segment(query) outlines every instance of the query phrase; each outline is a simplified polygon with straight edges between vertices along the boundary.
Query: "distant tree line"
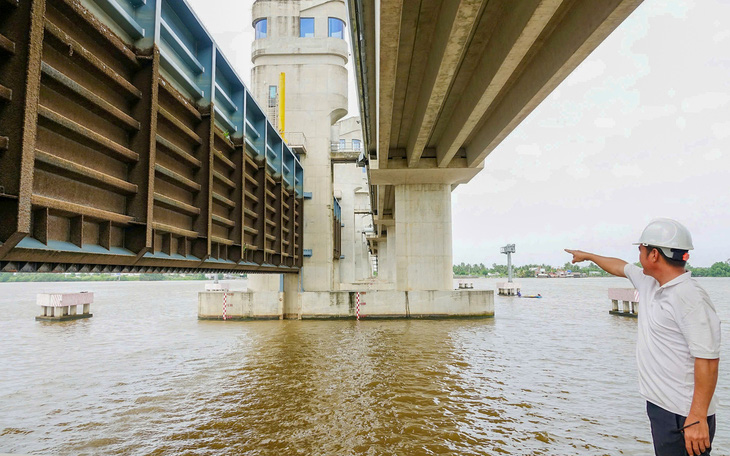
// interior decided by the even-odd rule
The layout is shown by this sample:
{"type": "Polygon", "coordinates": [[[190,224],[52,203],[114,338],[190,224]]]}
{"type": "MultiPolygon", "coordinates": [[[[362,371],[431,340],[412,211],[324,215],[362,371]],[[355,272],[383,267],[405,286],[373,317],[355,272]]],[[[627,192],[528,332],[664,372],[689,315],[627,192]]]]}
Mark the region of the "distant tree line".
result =
{"type": "MultiPolygon", "coordinates": [[[[519,266],[513,266],[513,276],[519,278],[524,278],[535,277],[537,271],[543,271],[546,273],[555,273],[559,270],[569,270],[575,273],[581,273],[592,276],[610,276],[592,262],[583,266],[567,262],[563,267],[557,268],[550,265],[542,264],[531,264],[519,266]]],[[[477,264],[468,264],[463,262],[453,266],[453,271],[455,276],[461,276],[484,277],[489,276],[506,277],[508,274],[506,265],[499,265],[493,262],[492,267],[486,267],[483,263],[477,264]]],[[[697,277],[730,277],[730,263],[726,262],[717,262],[709,267],[694,267],[687,263],[686,269],[692,272],[692,276],[697,277]]],[[[639,262],[634,264],[640,267],[639,262]]]]}
{"type": "Polygon", "coordinates": [[[730,277],[730,263],[726,262],[717,262],[708,268],[702,267],[692,267],[689,263],[686,267],[686,269],[692,272],[692,276],[697,277],[730,277]]]}
{"type": "MultiPolygon", "coordinates": [[[[575,273],[584,273],[593,276],[605,276],[609,275],[593,263],[582,266],[567,262],[564,266],[559,268],[544,264],[530,264],[519,266],[513,265],[513,276],[519,278],[524,278],[535,277],[537,270],[546,273],[555,273],[560,270],[569,270],[575,273]]],[[[508,273],[506,265],[500,265],[493,263],[491,268],[486,266],[482,263],[473,265],[462,263],[453,267],[454,275],[459,276],[471,276],[482,277],[491,276],[506,277],[508,273]]]]}
{"type": "Polygon", "coordinates": [[[0,273],[0,282],[75,282],[98,281],[151,281],[174,280],[206,280],[205,274],[162,274],[158,273],[126,274],[82,273],[8,273],[0,273]]]}

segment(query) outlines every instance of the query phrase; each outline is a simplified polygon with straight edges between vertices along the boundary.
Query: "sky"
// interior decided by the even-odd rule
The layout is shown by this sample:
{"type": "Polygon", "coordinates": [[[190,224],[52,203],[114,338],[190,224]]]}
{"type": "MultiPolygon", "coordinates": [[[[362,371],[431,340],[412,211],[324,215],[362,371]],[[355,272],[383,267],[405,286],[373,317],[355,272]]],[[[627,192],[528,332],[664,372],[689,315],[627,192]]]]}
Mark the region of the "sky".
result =
{"type": "MultiPolygon", "coordinates": [[[[730,2],[723,0],[646,0],[486,158],[484,168],[471,182],[459,186],[452,194],[453,263],[506,264],[506,258],[498,249],[509,243],[517,244],[513,264],[543,263],[559,266],[572,258],[562,249],[575,248],[638,262],[636,243],[645,225],[655,217],[672,217],[687,226],[695,242],[689,264],[703,266],[730,259],[730,79],[730,20],[730,2]]],[[[250,82],[250,46],[253,39],[250,1],[212,0],[187,0],[246,84],[250,82]]],[[[351,79],[350,115],[357,115],[357,103],[351,79]]]]}

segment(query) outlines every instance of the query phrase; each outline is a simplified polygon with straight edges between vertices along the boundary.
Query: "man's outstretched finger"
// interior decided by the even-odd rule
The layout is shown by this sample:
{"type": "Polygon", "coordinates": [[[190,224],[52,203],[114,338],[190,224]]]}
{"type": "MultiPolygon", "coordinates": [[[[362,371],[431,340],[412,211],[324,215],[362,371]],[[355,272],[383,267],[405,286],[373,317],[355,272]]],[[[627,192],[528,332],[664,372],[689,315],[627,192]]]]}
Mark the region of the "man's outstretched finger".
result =
{"type": "Polygon", "coordinates": [[[571,261],[574,264],[581,261],[581,259],[579,259],[577,254],[578,254],[579,251],[567,249],[563,249],[568,253],[571,254],[573,257],[571,261]]]}

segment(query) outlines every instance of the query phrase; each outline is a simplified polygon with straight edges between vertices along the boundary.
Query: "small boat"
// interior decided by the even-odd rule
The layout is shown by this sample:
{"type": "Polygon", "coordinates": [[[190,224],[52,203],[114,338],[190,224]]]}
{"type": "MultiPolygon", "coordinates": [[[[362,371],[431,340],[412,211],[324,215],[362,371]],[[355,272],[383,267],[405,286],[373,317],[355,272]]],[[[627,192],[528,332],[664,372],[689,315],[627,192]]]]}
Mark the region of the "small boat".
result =
{"type": "Polygon", "coordinates": [[[518,294],[517,297],[522,298],[542,298],[541,294],[533,295],[526,295],[518,294]]]}

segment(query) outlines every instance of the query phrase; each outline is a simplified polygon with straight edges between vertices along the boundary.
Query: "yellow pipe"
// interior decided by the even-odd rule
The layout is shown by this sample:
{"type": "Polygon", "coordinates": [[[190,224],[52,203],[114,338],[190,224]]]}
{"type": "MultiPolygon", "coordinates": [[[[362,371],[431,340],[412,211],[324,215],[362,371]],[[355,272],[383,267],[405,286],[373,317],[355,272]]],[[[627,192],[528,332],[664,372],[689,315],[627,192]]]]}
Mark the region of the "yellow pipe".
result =
{"type": "Polygon", "coordinates": [[[281,71],[279,79],[279,132],[282,138],[282,139],[286,140],[284,136],[285,128],[285,73],[281,71]]]}

